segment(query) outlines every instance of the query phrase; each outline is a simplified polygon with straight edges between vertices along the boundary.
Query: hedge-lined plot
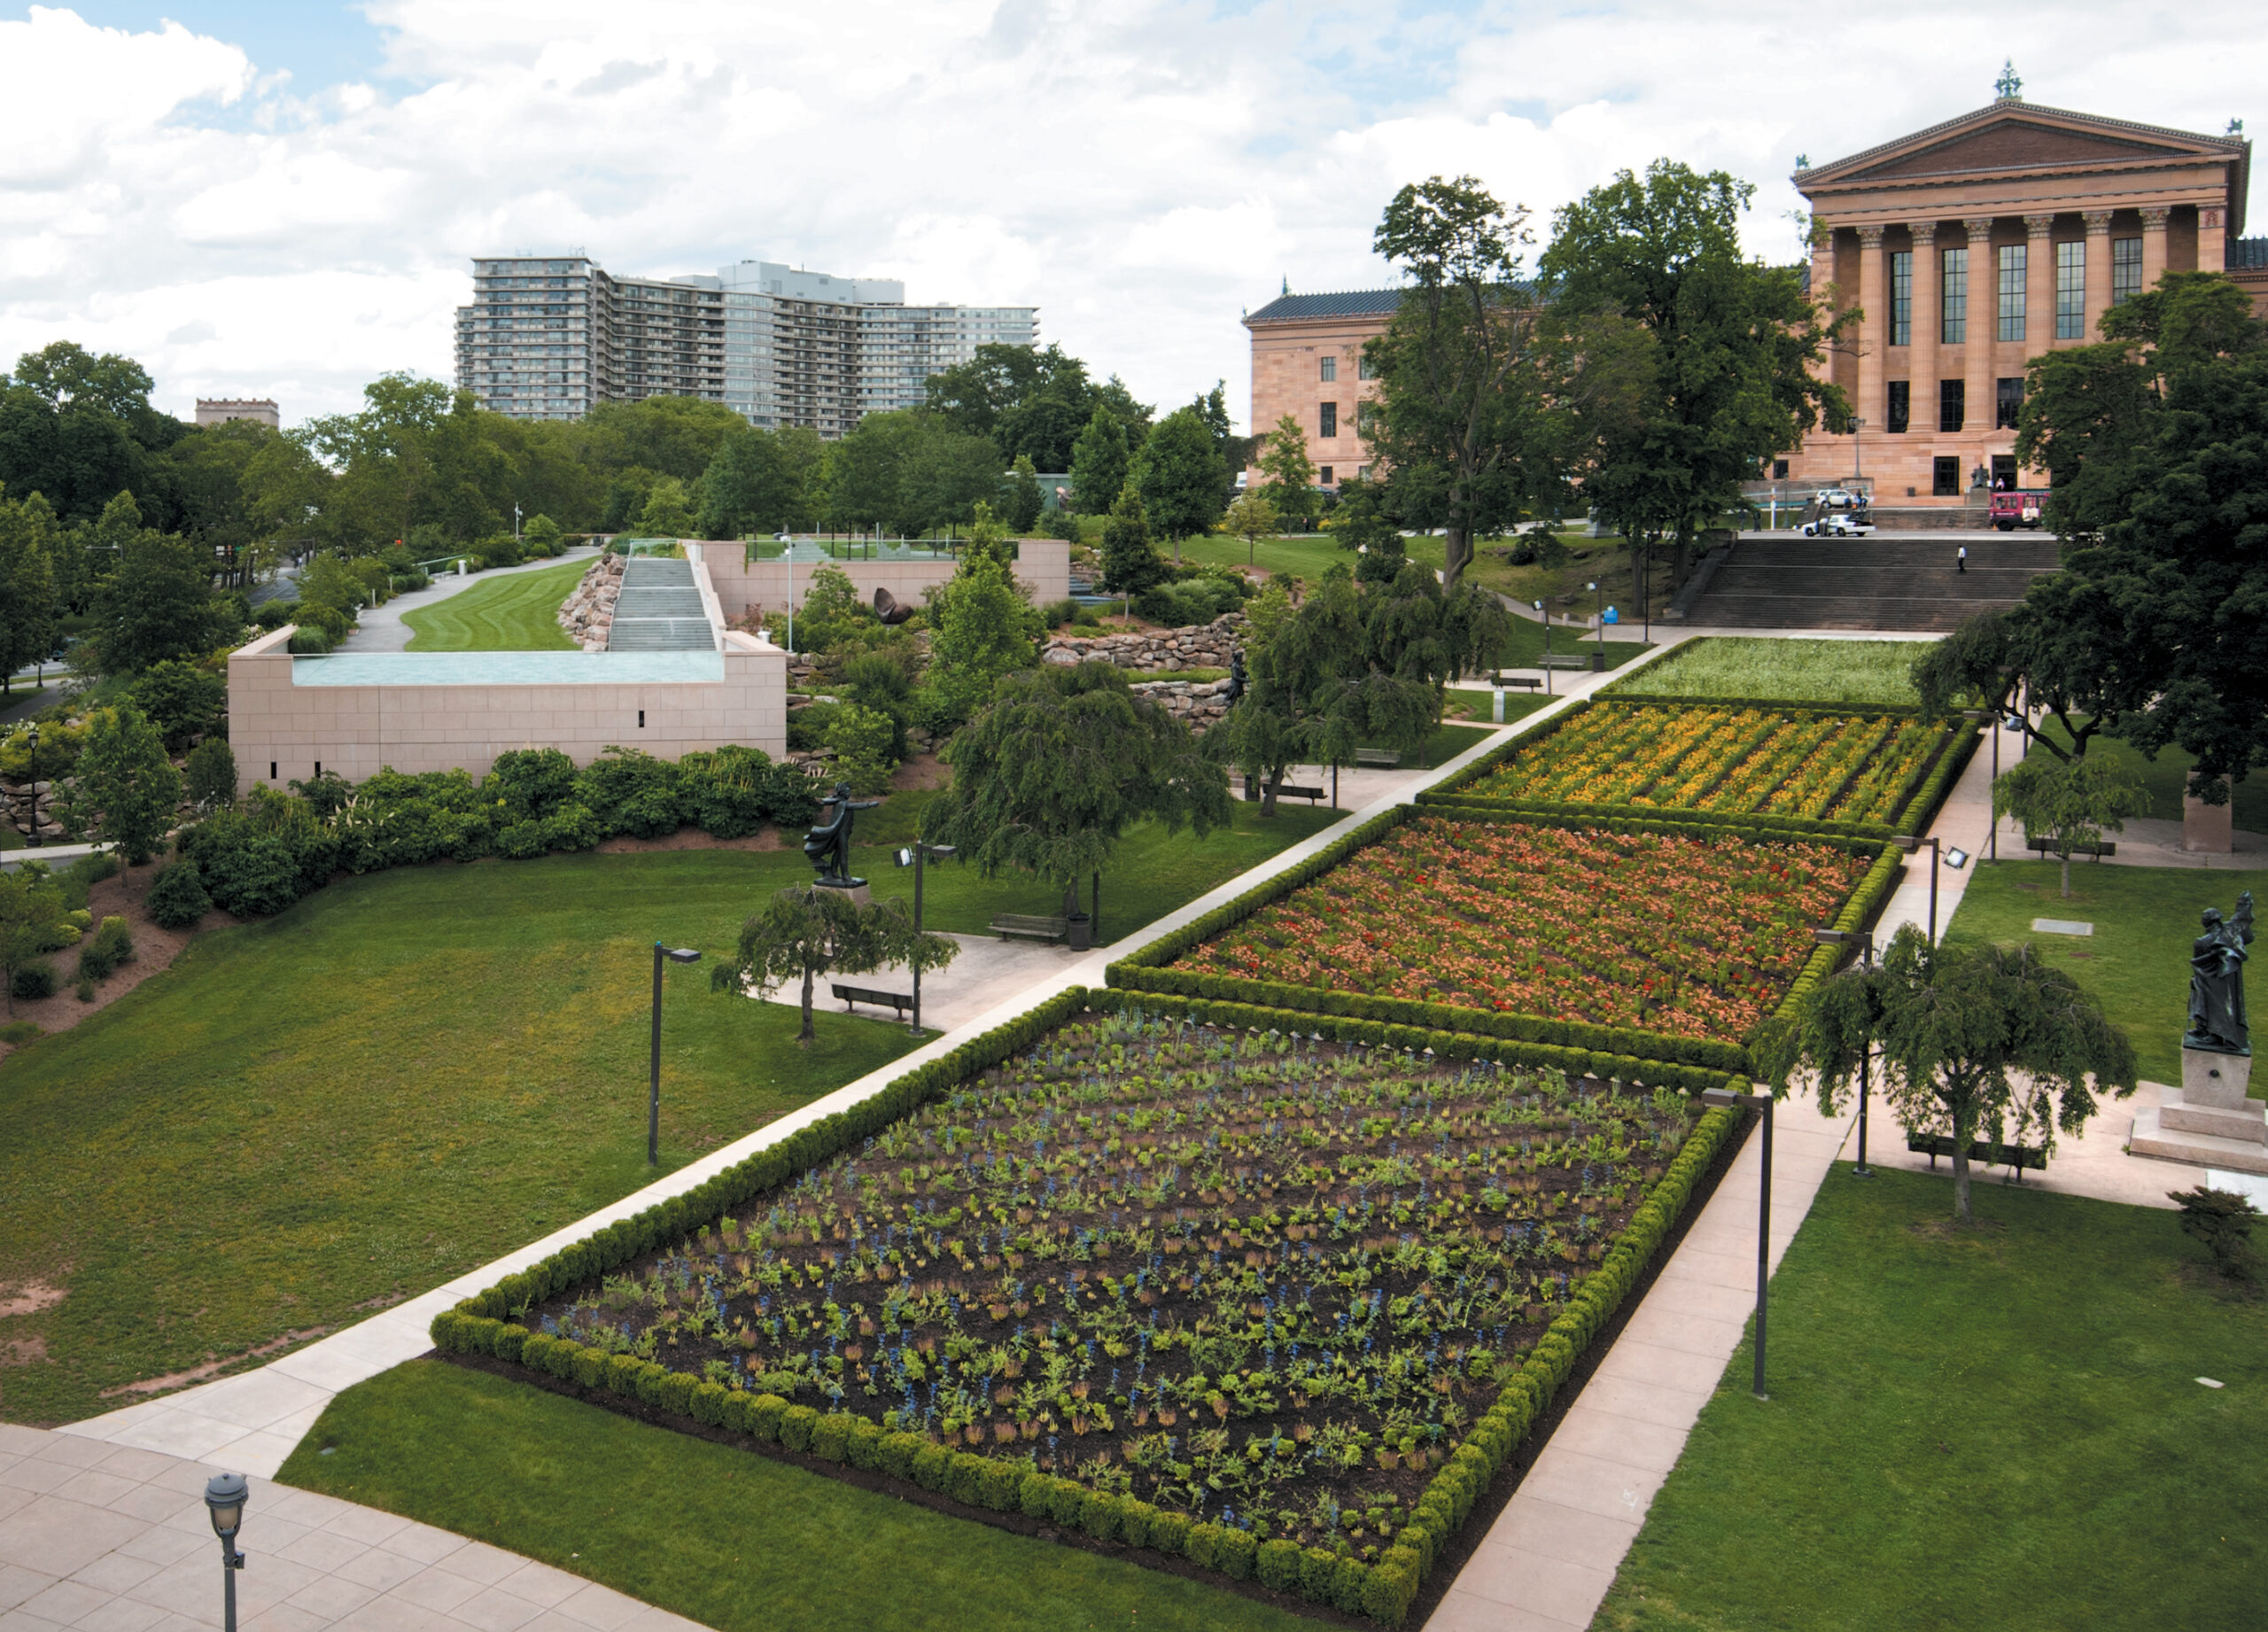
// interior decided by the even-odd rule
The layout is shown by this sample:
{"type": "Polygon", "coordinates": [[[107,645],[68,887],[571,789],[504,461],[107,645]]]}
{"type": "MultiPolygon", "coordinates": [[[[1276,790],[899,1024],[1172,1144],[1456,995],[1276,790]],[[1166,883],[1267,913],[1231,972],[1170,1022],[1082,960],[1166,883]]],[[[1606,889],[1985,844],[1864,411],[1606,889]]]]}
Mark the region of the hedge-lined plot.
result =
{"type": "Polygon", "coordinates": [[[1872,861],[1843,843],[1629,831],[1583,830],[1428,814],[1407,822],[1318,879],[1180,957],[1176,970],[1614,1027],[1739,1045],[1778,1001],[1813,952],[1812,929],[1832,922],[1872,861]]]}
{"type": "Polygon", "coordinates": [[[1751,815],[1860,823],[1884,823],[1895,817],[1946,738],[1945,727],[1903,714],[1847,714],[1798,709],[1598,703],[1572,716],[1562,727],[1520,747],[1456,792],[1456,798],[1690,810],[1734,816],[1751,815]]]}
{"type": "Polygon", "coordinates": [[[677,1200],[610,1228],[435,1319],[438,1346],[492,1355],[809,1456],[905,1478],[975,1507],[1021,1512],[1398,1624],[1426,1571],[1669,1230],[1734,1120],[1673,1093],[1141,1016],[1077,1017],[1078,991],[677,1200]]]}

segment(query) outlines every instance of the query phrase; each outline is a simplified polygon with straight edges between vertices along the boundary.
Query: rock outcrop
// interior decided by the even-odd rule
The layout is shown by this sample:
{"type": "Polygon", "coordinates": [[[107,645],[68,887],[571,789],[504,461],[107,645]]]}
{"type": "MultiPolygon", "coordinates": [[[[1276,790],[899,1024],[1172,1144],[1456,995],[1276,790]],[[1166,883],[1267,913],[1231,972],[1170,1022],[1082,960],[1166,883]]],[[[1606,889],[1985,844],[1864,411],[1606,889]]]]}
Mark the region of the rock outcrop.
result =
{"type": "Polygon", "coordinates": [[[558,624],[586,651],[605,651],[628,558],[609,554],[594,562],[556,614],[558,624]]]}
{"type": "Polygon", "coordinates": [[[1242,613],[1230,612],[1207,625],[1161,631],[1139,631],[1091,637],[1052,636],[1042,648],[1042,662],[1066,666],[1090,660],[1106,661],[1128,671],[1157,673],[1206,668],[1228,669],[1247,621],[1242,613]]]}

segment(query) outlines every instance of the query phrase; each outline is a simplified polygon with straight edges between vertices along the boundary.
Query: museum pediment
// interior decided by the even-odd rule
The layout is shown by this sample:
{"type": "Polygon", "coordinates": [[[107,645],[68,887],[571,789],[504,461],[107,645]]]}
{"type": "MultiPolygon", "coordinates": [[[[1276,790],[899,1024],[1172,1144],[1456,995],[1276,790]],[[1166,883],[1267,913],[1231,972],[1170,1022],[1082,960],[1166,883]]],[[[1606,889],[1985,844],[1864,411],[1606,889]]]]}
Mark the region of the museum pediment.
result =
{"type": "Polygon", "coordinates": [[[2241,154],[2241,143],[2014,103],[2003,103],[1798,175],[1800,187],[1919,182],[1945,177],[2127,167],[2139,163],[2225,160],[2241,154]]]}

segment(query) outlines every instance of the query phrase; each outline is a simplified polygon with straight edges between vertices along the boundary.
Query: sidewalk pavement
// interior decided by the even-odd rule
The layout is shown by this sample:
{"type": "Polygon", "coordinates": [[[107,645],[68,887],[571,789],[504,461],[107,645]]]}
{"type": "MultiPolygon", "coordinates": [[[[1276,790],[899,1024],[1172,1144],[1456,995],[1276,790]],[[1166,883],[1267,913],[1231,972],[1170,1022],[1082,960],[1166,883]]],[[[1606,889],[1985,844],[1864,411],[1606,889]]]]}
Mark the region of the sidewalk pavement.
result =
{"type": "Polygon", "coordinates": [[[1102,986],[1107,963],[1192,921],[1331,844],[1352,828],[1456,772],[1505,739],[1550,720],[1608,676],[1584,675],[1582,688],[1554,706],[1492,732],[1472,750],[1431,772],[1393,773],[1402,783],[1336,823],[1148,927],[1140,936],[1080,955],[1067,955],[1048,972],[1037,971],[995,1006],[912,1053],[714,1152],[560,1231],[257,1369],[65,1426],[62,1434],[229,1465],[240,1472],[272,1476],[336,1393],[429,1350],[431,1317],[498,1280],[602,1228],[687,1190],[819,1120],[866,1099],[906,1072],[951,1051],[963,1037],[1001,1024],[1073,985],[1102,986]]]}
{"type": "MultiPolygon", "coordinates": [[[[237,1546],[247,1560],[237,1575],[239,1623],[249,1632],[695,1632],[695,1624],[566,1572],[379,1511],[252,1479],[237,1546]]],[[[0,1424],[0,1632],[56,1632],[64,1628],[175,1632],[221,1626],[222,1589],[218,1545],[201,1495],[218,1466],[41,1430],[0,1424]]]]}

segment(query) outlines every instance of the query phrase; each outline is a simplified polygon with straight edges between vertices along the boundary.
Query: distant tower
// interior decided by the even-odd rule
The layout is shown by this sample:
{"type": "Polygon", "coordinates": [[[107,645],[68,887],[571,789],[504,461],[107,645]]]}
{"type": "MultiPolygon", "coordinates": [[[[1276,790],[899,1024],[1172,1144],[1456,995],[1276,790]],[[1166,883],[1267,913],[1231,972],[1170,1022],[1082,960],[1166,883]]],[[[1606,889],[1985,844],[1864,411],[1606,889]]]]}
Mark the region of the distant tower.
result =
{"type": "Polygon", "coordinates": [[[2004,59],[2004,68],[1994,86],[1999,101],[2021,101],[2022,81],[2013,68],[2012,58],[2004,59]]]}

